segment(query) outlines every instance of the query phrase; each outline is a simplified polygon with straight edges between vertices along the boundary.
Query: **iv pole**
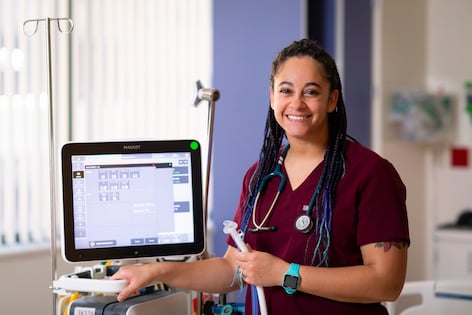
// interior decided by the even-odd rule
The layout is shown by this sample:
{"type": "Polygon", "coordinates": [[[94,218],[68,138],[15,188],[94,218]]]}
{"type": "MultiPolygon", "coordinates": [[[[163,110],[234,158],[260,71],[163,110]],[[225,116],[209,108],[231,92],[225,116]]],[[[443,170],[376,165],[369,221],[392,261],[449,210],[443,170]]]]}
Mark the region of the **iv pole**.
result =
{"type": "MultiPolygon", "coordinates": [[[[207,160],[206,177],[204,197],[205,197],[204,202],[204,224],[206,225],[207,221],[208,213],[210,174],[212,156],[213,138],[214,114],[216,101],[220,98],[220,94],[219,90],[212,88],[204,88],[200,80],[196,81],[197,93],[194,103],[194,106],[198,106],[202,101],[206,101],[209,103],[208,116],[208,128],[207,132],[208,136],[208,143],[207,160]]],[[[202,315],[202,292],[198,292],[197,295],[197,308],[196,306],[197,315],[202,315]]],[[[207,258],[207,251],[201,255],[202,260],[203,259],[207,258]]]]}
{"type": "MultiPolygon", "coordinates": [[[[46,46],[47,78],[48,107],[49,111],[48,116],[49,138],[49,153],[50,175],[50,195],[51,217],[51,242],[52,268],[51,272],[52,280],[56,280],[57,276],[56,270],[57,266],[56,252],[57,248],[56,213],[56,193],[55,184],[56,180],[55,155],[54,119],[53,115],[54,111],[53,103],[52,78],[51,51],[50,25],[52,20],[57,22],[57,27],[60,33],[68,33],[72,32],[74,26],[72,20],[68,18],[51,18],[47,17],[42,19],[34,19],[26,20],[23,24],[23,31],[26,36],[31,37],[37,33],[40,21],[45,23],[46,46]],[[67,25],[64,30],[61,26],[61,21],[66,21],[67,25]],[[27,30],[29,24],[35,24],[31,32],[27,30]]],[[[56,293],[53,292],[53,315],[56,315],[57,311],[57,298],[56,293]]]]}
{"type": "Polygon", "coordinates": [[[219,90],[212,88],[204,88],[200,80],[196,82],[197,89],[197,93],[196,98],[194,102],[194,106],[198,106],[202,101],[209,101],[208,128],[207,132],[208,136],[208,144],[206,177],[205,190],[205,202],[204,209],[205,213],[204,222],[206,223],[208,212],[208,205],[210,174],[211,163],[213,142],[213,133],[214,119],[215,105],[220,96],[219,90]]]}

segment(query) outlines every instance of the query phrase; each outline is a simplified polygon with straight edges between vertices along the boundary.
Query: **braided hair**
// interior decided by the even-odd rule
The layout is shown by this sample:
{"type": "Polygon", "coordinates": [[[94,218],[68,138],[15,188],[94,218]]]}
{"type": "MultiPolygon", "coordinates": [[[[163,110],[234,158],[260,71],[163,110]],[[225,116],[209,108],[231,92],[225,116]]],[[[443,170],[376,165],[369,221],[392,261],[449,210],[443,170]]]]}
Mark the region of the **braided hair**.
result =
{"type": "MultiPolygon", "coordinates": [[[[290,58],[308,56],[319,62],[324,67],[324,74],[330,85],[330,91],[339,90],[339,95],[335,111],[328,114],[328,143],[324,158],[324,168],[315,192],[315,205],[313,211],[315,215],[315,231],[317,239],[312,258],[311,264],[328,266],[328,251],[330,244],[331,223],[335,201],[335,194],[337,185],[344,173],[344,155],[347,135],[346,134],[347,124],[345,108],[343,99],[341,82],[335,61],[324,49],[315,42],[309,39],[304,39],[294,42],[280,51],[273,63],[270,78],[270,85],[274,86],[274,78],[280,69],[281,65],[290,58]]],[[[259,156],[258,164],[249,184],[249,193],[245,202],[243,218],[241,228],[245,231],[252,213],[257,190],[261,183],[262,179],[274,169],[285,135],[285,131],[276,121],[273,109],[269,106],[265,127],[263,144],[259,156]]]]}

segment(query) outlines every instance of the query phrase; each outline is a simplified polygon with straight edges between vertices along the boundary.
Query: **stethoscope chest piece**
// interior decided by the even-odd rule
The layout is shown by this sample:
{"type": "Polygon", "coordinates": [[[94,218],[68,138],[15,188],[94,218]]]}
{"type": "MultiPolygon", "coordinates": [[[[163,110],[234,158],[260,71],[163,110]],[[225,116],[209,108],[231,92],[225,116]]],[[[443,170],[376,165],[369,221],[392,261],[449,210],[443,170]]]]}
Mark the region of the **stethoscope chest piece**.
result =
{"type": "Polygon", "coordinates": [[[309,233],[311,230],[313,226],[313,222],[310,216],[305,214],[301,215],[300,215],[295,222],[295,229],[303,233],[309,233]]]}

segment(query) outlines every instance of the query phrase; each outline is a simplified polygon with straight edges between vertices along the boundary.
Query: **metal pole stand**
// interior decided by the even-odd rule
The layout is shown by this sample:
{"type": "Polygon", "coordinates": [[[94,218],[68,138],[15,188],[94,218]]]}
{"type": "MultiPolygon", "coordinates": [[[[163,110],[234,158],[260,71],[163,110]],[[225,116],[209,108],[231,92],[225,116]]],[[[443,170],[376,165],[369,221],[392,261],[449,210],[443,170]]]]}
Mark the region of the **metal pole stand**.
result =
{"type": "MultiPolygon", "coordinates": [[[[45,23],[47,68],[47,90],[49,105],[48,121],[49,131],[49,152],[50,174],[50,195],[51,217],[51,237],[52,277],[53,283],[57,277],[56,271],[57,265],[56,251],[57,247],[56,241],[57,237],[56,224],[56,194],[55,187],[56,181],[55,148],[54,125],[54,115],[52,83],[51,47],[50,28],[51,21],[56,21],[59,32],[64,33],[68,33],[72,32],[74,26],[72,20],[68,18],[51,18],[47,17],[42,19],[34,19],[26,20],[23,24],[23,31],[27,37],[34,36],[37,32],[40,21],[45,23]],[[60,24],[65,21],[67,26],[64,29],[60,24]],[[28,31],[29,25],[33,25],[32,30],[28,31]]],[[[57,311],[56,309],[57,297],[55,292],[53,292],[53,315],[56,315],[57,311]]]]}
{"type": "MultiPolygon", "coordinates": [[[[206,224],[208,216],[208,207],[210,176],[212,158],[213,138],[214,114],[216,101],[220,98],[220,94],[219,90],[212,88],[204,88],[201,82],[199,80],[196,82],[197,92],[196,98],[194,102],[194,106],[198,106],[202,101],[206,101],[209,103],[208,116],[208,130],[207,128],[208,140],[207,165],[205,185],[204,200],[204,216],[205,232],[206,230],[206,224]]],[[[202,304],[203,292],[197,292],[197,315],[202,315],[202,304]]],[[[199,259],[204,259],[208,258],[208,254],[206,250],[202,255],[200,255],[199,259]]]]}

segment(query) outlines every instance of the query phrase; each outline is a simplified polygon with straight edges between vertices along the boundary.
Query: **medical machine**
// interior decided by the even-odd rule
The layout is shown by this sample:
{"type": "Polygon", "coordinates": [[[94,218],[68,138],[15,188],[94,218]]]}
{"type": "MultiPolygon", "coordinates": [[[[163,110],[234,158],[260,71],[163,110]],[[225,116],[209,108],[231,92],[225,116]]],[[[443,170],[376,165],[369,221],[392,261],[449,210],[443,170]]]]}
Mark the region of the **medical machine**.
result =
{"type": "Polygon", "coordinates": [[[140,141],[96,143],[68,143],[62,149],[64,221],[64,258],[70,262],[76,262],[97,260],[130,259],[191,255],[198,255],[203,252],[205,244],[205,235],[203,217],[200,144],[196,140],[178,140],[174,141],[140,141]]]}
{"type": "Polygon", "coordinates": [[[167,291],[158,291],[148,294],[134,296],[122,302],[117,302],[113,296],[99,295],[91,296],[85,299],[80,299],[71,304],[68,314],[88,314],[119,315],[123,314],[127,315],[160,314],[190,314],[191,310],[189,307],[188,296],[185,292],[172,293],[167,291]]]}
{"type": "MultiPolygon", "coordinates": [[[[66,261],[76,263],[95,261],[110,261],[131,262],[163,258],[199,256],[205,249],[205,230],[202,191],[201,156],[200,143],[195,140],[168,140],[164,141],[138,141],[71,143],[64,145],[62,149],[63,205],[63,256],[66,261]]],[[[191,310],[191,298],[188,292],[156,290],[132,298],[123,303],[117,303],[116,294],[127,284],[122,280],[111,280],[107,279],[120,267],[116,265],[97,265],[63,276],[53,282],[53,287],[60,293],[77,291],[95,293],[71,302],[68,306],[70,314],[82,314],[78,310],[85,310],[107,314],[157,314],[168,314],[180,309],[179,314],[189,314],[191,310]]]]}

